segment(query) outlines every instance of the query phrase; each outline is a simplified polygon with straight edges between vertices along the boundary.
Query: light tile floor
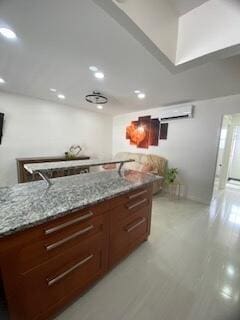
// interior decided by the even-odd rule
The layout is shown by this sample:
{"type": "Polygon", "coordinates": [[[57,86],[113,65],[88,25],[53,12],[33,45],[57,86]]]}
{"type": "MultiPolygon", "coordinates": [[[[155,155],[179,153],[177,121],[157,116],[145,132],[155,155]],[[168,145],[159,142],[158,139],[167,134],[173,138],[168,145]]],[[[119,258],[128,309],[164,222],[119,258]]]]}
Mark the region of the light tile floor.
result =
{"type": "Polygon", "coordinates": [[[56,320],[240,320],[240,314],[240,190],[230,190],[218,196],[212,203],[210,207],[187,200],[182,200],[174,202],[160,196],[154,198],[153,207],[152,231],[148,242],[146,242],[83,296],[56,318],[56,320]]]}
{"type": "Polygon", "coordinates": [[[154,198],[153,209],[152,231],[149,240],[117,267],[86,294],[59,316],[56,320],[236,320],[240,318],[240,192],[232,190],[220,195],[213,202],[210,207],[194,202],[183,200],[173,202],[160,196],[154,198]]]}

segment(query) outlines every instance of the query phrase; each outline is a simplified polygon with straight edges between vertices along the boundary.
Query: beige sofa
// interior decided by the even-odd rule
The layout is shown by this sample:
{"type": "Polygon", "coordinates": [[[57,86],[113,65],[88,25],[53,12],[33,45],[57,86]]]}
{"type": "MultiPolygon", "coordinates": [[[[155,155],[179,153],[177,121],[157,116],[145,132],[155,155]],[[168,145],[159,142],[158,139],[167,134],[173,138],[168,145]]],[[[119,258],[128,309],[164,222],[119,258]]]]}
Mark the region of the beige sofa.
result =
{"type": "MultiPolygon", "coordinates": [[[[133,159],[136,161],[134,162],[125,164],[123,168],[133,169],[131,170],[143,171],[148,173],[152,173],[159,176],[164,177],[167,164],[167,160],[165,158],[155,155],[136,153],[125,152],[121,152],[116,154],[114,158],[117,159],[124,160],[129,159],[133,159]]],[[[160,191],[163,187],[163,177],[161,180],[154,183],[153,188],[153,192],[154,194],[160,191]]]]}

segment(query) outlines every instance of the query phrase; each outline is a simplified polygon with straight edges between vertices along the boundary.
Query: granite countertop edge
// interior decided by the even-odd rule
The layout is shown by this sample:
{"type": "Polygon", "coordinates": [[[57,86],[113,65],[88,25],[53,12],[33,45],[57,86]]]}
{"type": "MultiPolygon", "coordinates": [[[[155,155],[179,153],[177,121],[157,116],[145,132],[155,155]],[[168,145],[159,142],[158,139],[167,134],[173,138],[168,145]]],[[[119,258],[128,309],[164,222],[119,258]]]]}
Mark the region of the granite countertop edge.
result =
{"type": "Polygon", "coordinates": [[[19,226],[11,228],[8,230],[0,232],[0,239],[1,239],[5,237],[13,235],[16,233],[38,226],[47,222],[53,221],[58,218],[66,216],[70,214],[74,211],[83,209],[89,206],[95,205],[102,202],[124,194],[128,192],[133,191],[137,189],[145,186],[150,185],[155,181],[159,179],[155,177],[156,178],[151,181],[142,182],[139,184],[135,184],[126,186],[124,189],[119,191],[113,192],[109,195],[105,195],[101,196],[101,195],[93,200],[86,199],[84,204],[84,200],[83,204],[79,206],[68,208],[67,209],[63,208],[63,211],[60,211],[56,213],[53,213],[48,216],[34,220],[28,223],[24,222],[23,223],[19,223],[19,226]]]}

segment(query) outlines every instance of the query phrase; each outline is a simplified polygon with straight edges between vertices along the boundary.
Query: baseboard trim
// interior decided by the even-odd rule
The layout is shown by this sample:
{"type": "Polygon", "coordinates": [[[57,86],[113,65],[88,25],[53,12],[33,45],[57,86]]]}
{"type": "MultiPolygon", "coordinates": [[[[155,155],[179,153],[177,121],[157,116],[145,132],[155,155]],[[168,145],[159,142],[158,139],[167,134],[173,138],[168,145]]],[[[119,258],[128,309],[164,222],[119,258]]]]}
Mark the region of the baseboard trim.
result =
{"type": "Polygon", "coordinates": [[[231,180],[240,182],[240,179],[238,178],[229,177],[228,180],[228,181],[232,181],[231,180]]]}
{"type": "Polygon", "coordinates": [[[196,197],[187,195],[186,199],[196,202],[209,206],[211,202],[211,200],[206,200],[200,199],[196,197]]]}

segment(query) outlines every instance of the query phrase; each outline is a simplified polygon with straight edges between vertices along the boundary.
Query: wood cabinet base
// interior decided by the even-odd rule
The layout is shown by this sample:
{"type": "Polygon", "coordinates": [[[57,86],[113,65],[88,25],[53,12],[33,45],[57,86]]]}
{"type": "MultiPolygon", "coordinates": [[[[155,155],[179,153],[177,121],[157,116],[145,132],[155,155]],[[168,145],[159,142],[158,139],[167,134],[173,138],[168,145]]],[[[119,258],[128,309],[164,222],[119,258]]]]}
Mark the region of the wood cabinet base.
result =
{"type": "Polygon", "coordinates": [[[57,219],[7,237],[0,239],[0,261],[1,275],[11,320],[41,320],[50,319],[73,300],[83,293],[96,281],[102,277],[112,268],[148,238],[150,231],[152,195],[152,186],[148,186],[109,200],[105,202],[57,219]]]}

